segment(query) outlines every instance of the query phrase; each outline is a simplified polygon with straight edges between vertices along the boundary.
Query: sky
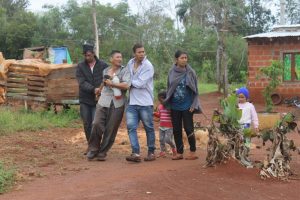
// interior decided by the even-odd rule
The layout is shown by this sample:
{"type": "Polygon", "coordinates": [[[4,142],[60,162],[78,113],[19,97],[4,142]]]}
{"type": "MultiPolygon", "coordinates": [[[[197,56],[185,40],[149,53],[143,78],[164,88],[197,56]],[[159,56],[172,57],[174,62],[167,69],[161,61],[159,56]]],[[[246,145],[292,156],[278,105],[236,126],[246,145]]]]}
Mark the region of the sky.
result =
{"type": "MultiPolygon", "coordinates": [[[[165,13],[167,14],[174,19],[176,18],[176,13],[175,4],[180,0],[142,0],[144,1],[138,0],[127,0],[131,11],[132,13],[136,14],[148,6],[151,5],[151,1],[159,2],[164,8],[165,13]]],[[[50,0],[52,1],[46,0],[29,0],[30,4],[28,8],[30,10],[34,12],[38,12],[43,11],[43,10],[42,6],[46,4],[55,5],[60,6],[67,3],[68,0],[50,0]]],[[[113,5],[115,5],[123,1],[121,0],[96,0],[102,4],[106,4],[109,3],[113,5]]],[[[88,1],[86,0],[77,0],[80,3],[88,1]]]]}
{"type": "MultiPolygon", "coordinates": [[[[43,11],[42,6],[46,4],[55,5],[61,5],[66,4],[68,0],[54,0],[48,1],[50,0],[29,0],[30,4],[28,8],[30,10],[34,12],[43,11]]],[[[98,0],[101,4],[105,4],[110,3],[113,5],[114,5],[121,2],[121,0],[98,0]]],[[[77,2],[82,3],[82,2],[86,2],[88,0],[77,0],[77,2]]],[[[135,0],[129,0],[129,5],[130,3],[131,2],[135,0]]]]}

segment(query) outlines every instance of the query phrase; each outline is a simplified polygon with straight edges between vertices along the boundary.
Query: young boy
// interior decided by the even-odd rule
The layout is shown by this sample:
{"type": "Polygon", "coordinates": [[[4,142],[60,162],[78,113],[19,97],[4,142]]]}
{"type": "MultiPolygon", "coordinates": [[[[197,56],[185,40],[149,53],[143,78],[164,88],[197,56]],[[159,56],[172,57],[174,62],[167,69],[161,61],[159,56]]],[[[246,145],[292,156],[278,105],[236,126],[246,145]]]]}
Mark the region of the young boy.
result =
{"type": "MultiPolygon", "coordinates": [[[[238,96],[238,101],[239,101],[238,105],[239,107],[242,111],[242,116],[239,122],[241,125],[243,129],[248,128],[250,128],[252,123],[256,133],[258,133],[258,129],[259,123],[257,115],[257,113],[253,104],[249,102],[248,103],[249,97],[249,92],[247,88],[243,87],[236,91],[236,93],[238,96]]],[[[246,147],[250,148],[251,142],[251,137],[245,137],[244,139],[246,147]]]]}
{"type": "Polygon", "coordinates": [[[163,91],[158,94],[158,99],[160,103],[158,107],[158,111],[154,113],[154,116],[159,118],[160,119],[159,130],[159,135],[160,147],[161,151],[159,155],[159,157],[165,157],[166,155],[166,143],[170,145],[172,150],[173,157],[177,156],[176,155],[176,149],[175,144],[173,138],[173,130],[170,112],[171,111],[164,106],[166,105],[163,105],[164,100],[166,97],[166,93],[167,92],[163,91]]]}

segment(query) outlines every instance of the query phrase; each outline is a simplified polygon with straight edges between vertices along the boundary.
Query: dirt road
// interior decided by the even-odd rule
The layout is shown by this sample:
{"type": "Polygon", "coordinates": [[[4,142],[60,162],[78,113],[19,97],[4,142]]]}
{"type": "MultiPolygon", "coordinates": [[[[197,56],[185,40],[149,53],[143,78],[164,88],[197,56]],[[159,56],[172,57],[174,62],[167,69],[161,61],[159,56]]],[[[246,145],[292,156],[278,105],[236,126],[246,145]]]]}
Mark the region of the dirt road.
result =
{"type": "MultiPolygon", "coordinates": [[[[258,169],[246,169],[233,160],[215,168],[203,168],[206,153],[204,148],[198,148],[199,159],[194,161],[181,160],[173,162],[170,157],[160,158],[153,162],[129,163],[125,161],[125,156],[129,155],[130,149],[126,130],[123,124],[118,134],[116,141],[105,162],[89,161],[82,154],[87,145],[81,128],[56,129],[39,132],[24,132],[0,138],[0,158],[18,169],[18,181],[13,190],[6,194],[0,196],[0,200],[99,200],[114,199],[118,200],[147,199],[193,199],[214,200],[218,199],[239,200],[271,200],[281,199],[294,200],[299,199],[300,180],[294,180],[284,182],[273,180],[260,181],[258,169]]],[[[208,113],[217,106],[217,95],[212,94],[200,97],[208,113]]],[[[300,174],[300,156],[294,153],[291,166],[296,173],[300,174]]],[[[262,149],[254,149],[251,156],[252,160],[263,159],[267,153],[262,149]]],[[[145,135],[143,131],[139,136],[142,144],[141,146],[145,146],[145,135]]],[[[300,145],[300,135],[294,136],[297,144],[300,145]]],[[[197,116],[196,120],[203,120],[203,116],[197,116]]],[[[147,149],[143,148],[141,152],[145,155],[147,149]]],[[[253,142],[258,144],[257,140],[253,142]]]]}

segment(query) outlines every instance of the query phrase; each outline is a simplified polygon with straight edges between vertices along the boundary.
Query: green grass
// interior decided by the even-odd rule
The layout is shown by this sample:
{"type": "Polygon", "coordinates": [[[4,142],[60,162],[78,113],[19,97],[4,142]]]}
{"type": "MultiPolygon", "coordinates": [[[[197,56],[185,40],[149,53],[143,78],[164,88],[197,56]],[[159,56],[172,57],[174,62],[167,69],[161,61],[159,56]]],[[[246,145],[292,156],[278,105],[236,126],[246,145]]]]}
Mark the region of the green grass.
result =
{"type": "Polygon", "coordinates": [[[199,93],[202,94],[213,92],[216,92],[218,89],[217,84],[211,83],[200,83],[198,84],[199,86],[199,93]]]}
{"type": "Polygon", "coordinates": [[[71,126],[76,119],[79,119],[79,115],[78,111],[72,108],[69,110],[60,112],[56,114],[52,111],[35,112],[22,110],[17,111],[13,111],[10,107],[0,107],[0,135],[2,135],[22,131],[36,131],[44,129],[52,128],[57,127],[66,127],[71,126]]]}
{"type": "Polygon", "coordinates": [[[4,167],[3,163],[0,162],[0,194],[1,194],[5,192],[14,184],[15,178],[15,171],[11,169],[7,169],[4,167]]]}
{"type": "MultiPolygon", "coordinates": [[[[203,94],[212,92],[216,92],[218,89],[218,88],[217,84],[213,83],[199,83],[199,90],[200,94],[203,94]]],[[[243,86],[245,86],[245,84],[241,83],[232,83],[229,88],[229,92],[233,91],[237,88],[239,88],[243,86]]]]}
{"type": "MultiPolygon", "coordinates": [[[[219,89],[218,88],[217,84],[213,83],[205,83],[199,82],[198,87],[200,94],[204,94],[208,93],[215,92],[219,89]]],[[[155,91],[154,89],[155,100],[156,98],[157,100],[157,93],[163,89],[166,89],[166,80],[162,79],[163,80],[156,80],[154,84],[155,91]]],[[[246,85],[243,83],[232,83],[229,88],[229,92],[233,91],[237,88],[239,88],[246,85]]]]}

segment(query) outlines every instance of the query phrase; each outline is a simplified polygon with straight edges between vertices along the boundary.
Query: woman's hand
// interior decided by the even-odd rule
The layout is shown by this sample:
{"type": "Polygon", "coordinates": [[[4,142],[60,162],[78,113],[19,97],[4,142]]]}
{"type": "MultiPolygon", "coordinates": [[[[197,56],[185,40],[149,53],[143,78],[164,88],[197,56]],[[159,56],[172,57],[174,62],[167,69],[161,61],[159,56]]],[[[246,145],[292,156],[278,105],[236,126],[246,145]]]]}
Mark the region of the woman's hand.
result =
{"type": "Polygon", "coordinates": [[[191,107],[189,110],[189,112],[193,113],[194,112],[194,108],[191,107]]]}

